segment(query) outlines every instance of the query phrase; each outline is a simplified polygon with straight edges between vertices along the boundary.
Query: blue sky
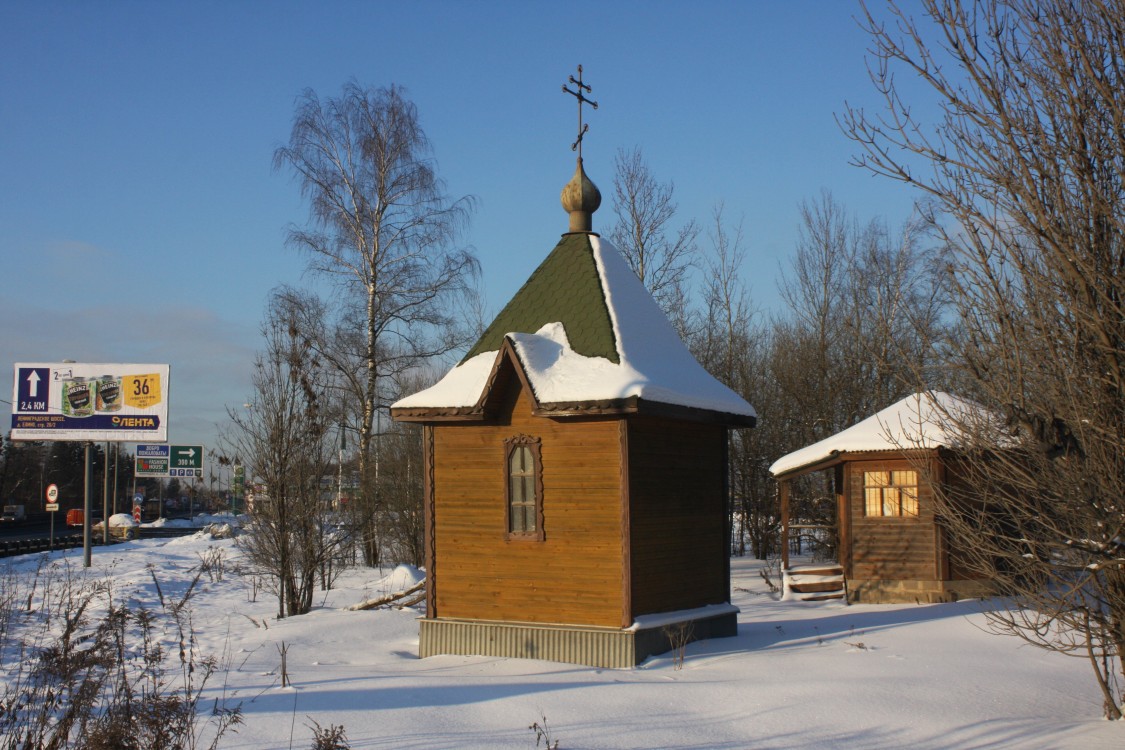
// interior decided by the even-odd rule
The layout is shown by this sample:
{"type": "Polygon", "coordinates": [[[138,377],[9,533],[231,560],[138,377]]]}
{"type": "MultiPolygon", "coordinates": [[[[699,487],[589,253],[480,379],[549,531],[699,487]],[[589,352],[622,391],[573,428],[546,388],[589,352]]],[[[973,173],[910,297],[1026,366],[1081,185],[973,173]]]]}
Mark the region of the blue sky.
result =
{"type": "Polygon", "coordinates": [[[600,108],[586,115],[585,168],[606,196],[594,229],[608,229],[611,219],[612,163],[617,148],[641,147],[657,179],[674,182],[680,217],[706,221],[721,200],[729,221],[743,220],[747,261],[742,276],[759,308],[778,310],[777,270],[788,262],[799,231],[798,205],[827,189],[861,219],[883,217],[896,227],[909,217],[913,194],[847,164],[855,150],[834,121],[846,102],[877,107],[864,60],[869,41],[853,20],[858,6],[846,0],[775,2],[346,2],[0,2],[0,252],[4,289],[0,299],[0,398],[10,399],[13,362],[47,361],[170,363],[170,441],[211,445],[226,408],[246,401],[259,324],[269,290],[281,283],[302,284],[303,259],[283,243],[287,225],[304,222],[308,212],[291,177],[271,168],[273,150],[287,140],[296,96],[308,86],[322,96],[338,95],[343,82],[404,86],[417,105],[450,196],[475,195],[479,205],[465,239],[480,257],[488,307],[497,312],[567,229],[558,195],[574,168],[575,104],[560,88],[580,62],[600,108]]]}

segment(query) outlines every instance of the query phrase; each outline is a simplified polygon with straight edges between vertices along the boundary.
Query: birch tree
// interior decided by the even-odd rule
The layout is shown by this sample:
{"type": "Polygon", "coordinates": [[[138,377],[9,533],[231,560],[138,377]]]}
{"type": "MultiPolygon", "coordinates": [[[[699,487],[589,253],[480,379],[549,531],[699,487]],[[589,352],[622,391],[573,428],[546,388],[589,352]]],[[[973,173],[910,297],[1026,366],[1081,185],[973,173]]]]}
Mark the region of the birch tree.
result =
{"type": "Polygon", "coordinates": [[[474,254],[456,244],[472,208],[471,198],[448,199],[432,158],[430,144],[420,124],[417,109],[400,87],[364,88],[353,82],[344,86],[340,96],[321,100],[311,89],[299,96],[289,143],[275,151],[274,167],[291,169],[311,207],[308,225],[290,229],[289,242],[307,255],[309,270],[335,284],[334,301],[339,304],[335,336],[320,339],[319,352],[337,368],[348,392],[345,401],[353,413],[361,483],[360,509],[365,523],[365,560],[375,565],[379,558],[374,522],[379,501],[374,482],[375,427],[384,404],[380,381],[392,372],[447,353],[464,343],[458,332],[457,301],[470,294],[479,267],[474,254]]]}

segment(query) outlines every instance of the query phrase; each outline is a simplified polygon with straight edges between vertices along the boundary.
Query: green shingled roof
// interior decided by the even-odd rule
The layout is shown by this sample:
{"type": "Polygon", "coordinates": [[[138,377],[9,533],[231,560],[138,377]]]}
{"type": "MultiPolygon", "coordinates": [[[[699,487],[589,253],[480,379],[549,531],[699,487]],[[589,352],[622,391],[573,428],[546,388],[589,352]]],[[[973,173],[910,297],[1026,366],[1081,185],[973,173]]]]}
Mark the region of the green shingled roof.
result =
{"type": "Polygon", "coordinates": [[[516,332],[532,334],[548,323],[562,322],[572,349],[577,353],[586,356],[600,356],[618,365],[619,359],[613,327],[589,237],[586,233],[566,234],[495,319],[465,357],[465,361],[481,353],[499,350],[506,334],[516,332]]]}

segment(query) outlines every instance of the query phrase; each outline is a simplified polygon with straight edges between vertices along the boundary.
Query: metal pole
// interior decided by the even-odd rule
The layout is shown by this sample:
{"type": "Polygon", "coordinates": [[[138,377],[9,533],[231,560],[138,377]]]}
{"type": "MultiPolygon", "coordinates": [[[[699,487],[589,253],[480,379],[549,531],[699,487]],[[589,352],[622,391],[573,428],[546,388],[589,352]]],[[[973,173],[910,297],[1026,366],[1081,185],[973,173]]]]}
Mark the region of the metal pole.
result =
{"type": "Polygon", "coordinates": [[[92,442],[87,442],[85,448],[84,517],[83,526],[84,567],[91,567],[91,523],[93,480],[93,467],[92,442]]]}
{"type": "Polygon", "coordinates": [[[114,476],[113,495],[112,506],[113,514],[117,515],[117,500],[119,491],[118,486],[119,473],[120,443],[114,442],[114,476]]]}
{"type": "Polygon", "coordinates": [[[109,541],[109,448],[110,444],[107,440],[105,444],[105,450],[103,466],[103,518],[102,522],[103,528],[103,544],[108,545],[109,541]]]}
{"type": "Polygon", "coordinates": [[[345,448],[345,438],[343,421],[339,427],[338,466],[338,476],[337,489],[336,506],[335,510],[339,513],[342,509],[342,488],[343,466],[343,459],[345,448]]]}

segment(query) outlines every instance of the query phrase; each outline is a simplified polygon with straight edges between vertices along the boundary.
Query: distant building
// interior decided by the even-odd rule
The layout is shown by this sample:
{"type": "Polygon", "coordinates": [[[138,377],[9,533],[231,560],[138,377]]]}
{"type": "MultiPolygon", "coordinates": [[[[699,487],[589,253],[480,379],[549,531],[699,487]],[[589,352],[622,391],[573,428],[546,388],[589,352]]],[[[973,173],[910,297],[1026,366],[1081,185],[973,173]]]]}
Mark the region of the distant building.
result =
{"type": "Polygon", "coordinates": [[[987,583],[968,567],[941,522],[933,490],[940,485],[958,481],[956,449],[965,441],[957,425],[982,413],[979,406],[944,392],[915,393],[841,432],[778,459],[769,469],[780,485],[783,534],[782,542],[784,574],[800,589],[802,579],[812,582],[808,593],[822,594],[831,571],[821,564],[802,569],[789,564],[790,504],[790,481],[811,472],[832,471],[838,540],[838,571],[850,600],[869,602],[949,601],[988,593],[987,583]]]}

